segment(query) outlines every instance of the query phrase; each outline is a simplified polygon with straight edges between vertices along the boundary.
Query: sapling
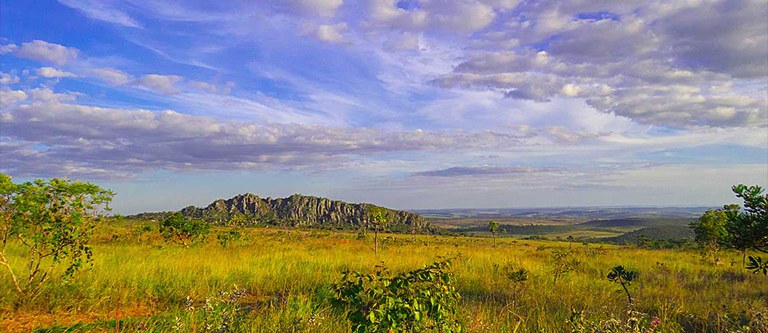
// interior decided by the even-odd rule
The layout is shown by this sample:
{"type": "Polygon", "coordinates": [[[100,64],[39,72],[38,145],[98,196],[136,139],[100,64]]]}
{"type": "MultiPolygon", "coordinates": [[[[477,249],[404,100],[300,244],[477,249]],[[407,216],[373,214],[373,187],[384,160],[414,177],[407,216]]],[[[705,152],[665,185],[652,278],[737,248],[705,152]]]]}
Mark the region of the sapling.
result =
{"type": "Polygon", "coordinates": [[[629,304],[633,304],[633,300],[629,291],[628,288],[630,286],[631,282],[637,280],[639,275],[637,271],[630,270],[626,270],[623,266],[619,265],[612,268],[611,272],[606,277],[612,282],[620,284],[627,296],[629,304]]]}
{"type": "Polygon", "coordinates": [[[489,223],[489,230],[492,235],[493,239],[493,246],[496,247],[496,236],[497,238],[499,231],[498,233],[499,224],[495,220],[491,220],[489,223]]]}

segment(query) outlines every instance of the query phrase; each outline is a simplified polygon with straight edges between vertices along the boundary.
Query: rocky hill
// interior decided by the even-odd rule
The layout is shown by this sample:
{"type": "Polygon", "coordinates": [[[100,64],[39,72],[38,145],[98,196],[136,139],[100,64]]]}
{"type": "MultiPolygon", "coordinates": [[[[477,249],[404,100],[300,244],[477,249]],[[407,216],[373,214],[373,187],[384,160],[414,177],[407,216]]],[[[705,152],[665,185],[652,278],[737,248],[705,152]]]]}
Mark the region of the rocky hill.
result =
{"type": "MultiPolygon", "coordinates": [[[[296,194],[286,198],[262,198],[253,194],[242,194],[226,200],[220,199],[203,208],[191,206],[184,208],[181,212],[188,217],[203,219],[214,224],[225,225],[254,225],[258,224],[303,227],[313,227],[337,229],[356,229],[362,226],[370,227],[367,212],[375,205],[349,203],[318,197],[300,195],[296,194]]],[[[388,209],[384,209],[388,225],[387,230],[394,232],[405,232],[434,233],[439,230],[420,216],[413,213],[388,209]]]]}

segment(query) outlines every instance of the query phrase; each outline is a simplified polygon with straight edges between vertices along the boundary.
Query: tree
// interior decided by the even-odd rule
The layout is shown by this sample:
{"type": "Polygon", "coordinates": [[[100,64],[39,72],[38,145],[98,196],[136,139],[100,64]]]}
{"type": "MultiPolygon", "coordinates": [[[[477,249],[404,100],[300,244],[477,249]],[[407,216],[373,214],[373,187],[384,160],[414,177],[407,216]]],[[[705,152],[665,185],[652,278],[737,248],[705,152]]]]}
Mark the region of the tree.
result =
{"type": "Polygon", "coordinates": [[[210,225],[204,221],[199,219],[188,219],[180,212],[175,212],[161,222],[159,229],[160,232],[166,241],[174,240],[180,243],[185,247],[189,247],[190,244],[199,241],[204,241],[204,240],[209,232],[210,225]]]}
{"type": "Polygon", "coordinates": [[[726,227],[728,220],[726,211],[733,208],[725,205],[724,209],[715,210],[711,209],[707,210],[697,221],[691,223],[690,226],[693,230],[695,234],[695,240],[704,250],[710,254],[715,262],[719,261],[717,254],[720,249],[721,245],[727,242],[728,234],[726,227]]]}
{"type": "Polygon", "coordinates": [[[388,223],[387,214],[386,209],[374,205],[370,205],[366,207],[366,215],[368,223],[373,227],[374,233],[374,249],[376,256],[378,253],[379,244],[378,241],[378,235],[379,231],[383,231],[387,227],[388,223]]]}
{"type": "Polygon", "coordinates": [[[742,252],[743,261],[746,261],[746,250],[751,249],[768,254],[768,195],[763,195],[763,189],[759,186],[747,186],[743,184],[732,186],[733,191],[737,197],[743,199],[744,203],[743,209],[729,209],[725,211],[727,218],[727,222],[725,228],[728,234],[727,243],[729,247],[734,248],[742,252]]]}
{"type": "Polygon", "coordinates": [[[69,278],[85,264],[92,261],[92,252],[88,243],[103,212],[107,211],[114,193],[91,183],[73,182],[66,179],[39,179],[21,184],[14,184],[10,176],[4,174],[0,174],[0,260],[0,264],[6,267],[13,284],[21,299],[31,300],[37,296],[43,283],[54,275],[54,268],[59,265],[64,265],[63,277],[69,278]],[[12,242],[18,242],[24,250],[27,263],[25,273],[15,272],[5,252],[7,245],[12,242]]]}
{"type": "Polygon", "coordinates": [[[491,220],[490,222],[489,220],[489,230],[491,233],[492,234],[494,247],[496,247],[496,236],[497,238],[499,232],[498,231],[499,225],[495,220],[491,220]]]}

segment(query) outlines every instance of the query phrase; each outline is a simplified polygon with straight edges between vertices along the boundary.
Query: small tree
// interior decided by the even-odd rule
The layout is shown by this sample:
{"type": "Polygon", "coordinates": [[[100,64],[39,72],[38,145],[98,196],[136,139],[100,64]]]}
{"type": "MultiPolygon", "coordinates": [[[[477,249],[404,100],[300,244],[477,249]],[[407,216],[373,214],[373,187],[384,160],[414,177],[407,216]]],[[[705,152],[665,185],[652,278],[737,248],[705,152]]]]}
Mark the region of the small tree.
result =
{"type": "Polygon", "coordinates": [[[374,205],[370,205],[366,208],[366,212],[368,223],[373,227],[374,235],[374,251],[377,256],[378,253],[379,246],[378,237],[378,233],[386,228],[388,224],[387,214],[386,209],[374,205]]]}
{"type": "Polygon", "coordinates": [[[746,262],[746,250],[751,249],[768,254],[768,195],[763,195],[763,189],[759,186],[748,186],[740,184],[732,187],[733,192],[744,201],[744,206],[742,210],[734,209],[726,210],[727,222],[725,226],[728,235],[727,244],[731,247],[741,251],[743,262],[746,262]]]}
{"type": "Polygon", "coordinates": [[[623,266],[619,265],[612,268],[611,272],[607,276],[608,280],[612,282],[620,284],[627,296],[629,304],[633,304],[633,300],[629,291],[628,288],[630,286],[631,282],[637,280],[639,275],[636,271],[630,270],[626,270],[623,266]]]}
{"type": "Polygon", "coordinates": [[[66,179],[37,180],[21,184],[14,184],[8,175],[0,174],[0,254],[0,264],[6,267],[13,284],[21,299],[33,299],[38,295],[41,285],[52,277],[55,266],[65,263],[63,277],[70,277],[85,264],[92,261],[92,252],[88,243],[103,212],[109,210],[108,205],[115,193],[92,184],[80,182],[71,182],[66,179]],[[5,252],[6,247],[10,241],[18,241],[26,253],[25,257],[28,261],[25,273],[15,272],[5,252]]]}
{"type": "Polygon", "coordinates": [[[210,226],[209,224],[199,219],[188,219],[180,212],[175,212],[160,223],[159,230],[166,241],[174,240],[180,243],[185,247],[189,247],[190,244],[199,241],[204,241],[209,232],[210,226]]]}
{"type": "Polygon", "coordinates": [[[494,247],[496,247],[496,238],[498,235],[499,224],[494,220],[490,220],[488,225],[490,233],[492,234],[494,247]]]}
{"type": "Polygon", "coordinates": [[[704,251],[710,255],[715,262],[719,261],[717,254],[720,250],[720,246],[727,241],[728,235],[726,228],[728,221],[726,210],[730,207],[726,205],[725,209],[719,210],[715,210],[711,209],[706,211],[697,221],[691,223],[690,226],[693,230],[695,234],[695,241],[701,246],[704,251]]]}

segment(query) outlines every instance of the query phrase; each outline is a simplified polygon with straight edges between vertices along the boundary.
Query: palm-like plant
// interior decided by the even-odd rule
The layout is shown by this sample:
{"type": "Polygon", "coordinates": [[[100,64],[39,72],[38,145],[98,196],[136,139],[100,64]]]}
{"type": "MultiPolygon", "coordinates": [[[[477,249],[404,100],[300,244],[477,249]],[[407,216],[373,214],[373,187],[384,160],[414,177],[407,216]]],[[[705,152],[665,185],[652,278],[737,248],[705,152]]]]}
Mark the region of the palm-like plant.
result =
{"type": "Polygon", "coordinates": [[[632,304],[633,300],[630,293],[628,289],[632,281],[636,281],[639,276],[637,271],[630,270],[626,270],[623,266],[619,265],[612,268],[611,272],[606,276],[610,281],[621,285],[628,298],[629,303],[632,304]]]}

